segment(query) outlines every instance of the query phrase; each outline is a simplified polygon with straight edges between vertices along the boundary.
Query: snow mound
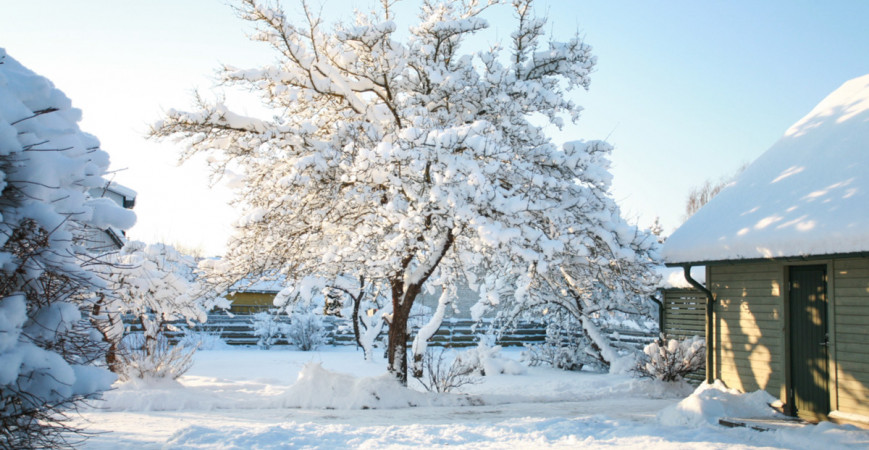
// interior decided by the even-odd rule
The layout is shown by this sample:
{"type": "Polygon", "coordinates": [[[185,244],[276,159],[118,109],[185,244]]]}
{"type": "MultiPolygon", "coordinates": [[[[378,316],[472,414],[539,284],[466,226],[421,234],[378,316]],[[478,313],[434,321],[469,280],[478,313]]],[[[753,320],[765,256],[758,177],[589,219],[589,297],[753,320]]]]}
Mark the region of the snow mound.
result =
{"type": "Polygon", "coordinates": [[[726,388],[720,380],[716,380],[711,386],[705,382],[698,387],[695,392],[678,403],[659,412],[657,418],[660,423],[667,426],[699,426],[707,423],[716,425],[719,418],[726,417],[753,418],[762,418],[785,417],[769,406],[778,400],[765,391],[761,390],[746,394],[740,392],[736,390],[726,388]]]}
{"type": "Polygon", "coordinates": [[[477,373],[481,375],[491,376],[498,375],[524,375],[527,371],[527,367],[515,360],[504,357],[501,353],[502,348],[500,345],[490,347],[481,343],[476,347],[465,351],[459,354],[456,358],[459,363],[464,366],[477,368],[477,373]]]}
{"type": "Polygon", "coordinates": [[[200,390],[187,388],[176,380],[164,378],[157,378],[141,379],[133,377],[127,381],[115,383],[112,390],[105,393],[100,401],[94,402],[93,406],[105,411],[172,411],[195,410],[209,410],[221,407],[228,407],[227,402],[219,395],[204,395],[200,390]]]}
{"type": "Polygon", "coordinates": [[[459,405],[473,403],[470,397],[455,395],[438,395],[415,391],[403,386],[389,373],[374,377],[366,377],[358,378],[351,375],[328,371],[319,363],[309,362],[301,369],[297,382],[286,392],[283,403],[284,407],[315,409],[389,409],[422,406],[436,406],[459,405]]]}

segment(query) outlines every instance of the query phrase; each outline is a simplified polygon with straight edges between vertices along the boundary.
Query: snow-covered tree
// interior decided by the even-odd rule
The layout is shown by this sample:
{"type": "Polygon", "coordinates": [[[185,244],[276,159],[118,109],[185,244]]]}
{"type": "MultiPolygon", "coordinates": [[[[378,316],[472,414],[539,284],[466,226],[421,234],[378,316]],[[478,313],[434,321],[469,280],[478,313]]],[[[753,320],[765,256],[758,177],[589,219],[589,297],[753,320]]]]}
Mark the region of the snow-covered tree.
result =
{"type": "Polygon", "coordinates": [[[107,199],[89,197],[88,190],[106,185],[105,175],[109,162],[108,154],[100,149],[96,138],[80,131],[77,124],[82,112],[71,107],[71,101],[48,80],[30,71],[0,49],[0,216],[0,448],[31,448],[54,447],[67,444],[65,432],[71,430],[64,422],[65,411],[82,400],[110,387],[115,377],[108,371],[90,364],[102,359],[103,348],[89,319],[93,306],[93,292],[101,287],[101,281],[90,269],[96,264],[85,249],[86,227],[104,229],[110,226],[126,229],[133,225],[136,216],[107,199]]]}
{"type": "Polygon", "coordinates": [[[147,244],[131,240],[119,252],[104,256],[102,260],[107,263],[100,272],[107,285],[97,302],[100,315],[95,317],[99,330],[110,347],[107,357],[108,366],[123,378],[162,375],[176,377],[184,373],[177,370],[163,370],[172,366],[172,361],[178,362],[176,366],[183,367],[194,351],[195,347],[184,349],[179,346],[171,349],[166,346],[163,332],[173,327],[172,323],[181,320],[202,323],[206,321],[208,311],[217,307],[229,307],[228,301],[224,298],[209,294],[210,290],[201,284],[195,272],[196,262],[191,256],[181,254],[168,244],[147,244]],[[123,314],[131,315],[142,327],[142,337],[133,348],[119,349],[124,335],[124,325],[121,320],[123,314]]]}
{"type": "Polygon", "coordinates": [[[515,292],[519,299],[543,274],[617,272],[621,258],[634,258],[635,247],[646,245],[626,230],[612,202],[603,202],[606,186],[582,180],[602,180],[610,176],[595,156],[609,146],[598,142],[572,142],[558,148],[546,134],[542,122],[561,127],[564,120],[577,120],[581,109],[565,96],[570,90],[588,87],[595,58],[579,36],[561,42],[545,38],[545,19],[533,16],[530,0],[513,0],[516,21],[507,50],[498,45],[475,53],[463,50],[465,44],[489,27],[482,13],[495,2],[425,0],[407,38],[400,41],[389,0],[369,14],[358,13],[353,24],[337,24],[330,30],[302,3],[307,22],[295,25],[281,10],[256,0],[243,0],[241,16],[258,26],[253,38],[274,47],[278,62],[252,70],[224,66],[220,76],[222,83],[249,88],[277,113],[271,120],[242,116],[220,102],[209,103],[199,98],[196,112],[171,111],[152,131],[154,137],[173,136],[187,143],[186,157],[205,151],[216,173],[237,172],[241,180],[235,203],[244,210],[224,261],[211,267],[234,281],[246,275],[278,270],[296,279],[313,274],[329,279],[345,273],[386,284],[393,307],[389,317],[388,369],[404,383],[407,378],[408,317],[415,300],[424,289],[444,288],[434,319],[417,334],[414,347],[415,371],[419,371],[427,340],[433,335],[459,281],[493,291],[501,273],[520,284],[515,292]]]}

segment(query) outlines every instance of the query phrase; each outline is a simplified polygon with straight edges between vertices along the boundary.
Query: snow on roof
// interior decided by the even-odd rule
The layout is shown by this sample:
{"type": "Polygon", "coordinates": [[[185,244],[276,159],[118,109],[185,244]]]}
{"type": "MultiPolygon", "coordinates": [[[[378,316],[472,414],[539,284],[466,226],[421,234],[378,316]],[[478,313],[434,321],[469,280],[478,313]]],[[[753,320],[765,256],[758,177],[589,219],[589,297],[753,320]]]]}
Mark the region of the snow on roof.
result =
{"type": "Polygon", "coordinates": [[[806,116],[791,127],[782,138],[756,160],[727,187],[669,237],[663,248],[663,258],[668,264],[695,262],[837,254],[869,251],[869,74],[847,82],[827,97],[806,116]]]}
{"type": "Polygon", "coordinates": [[[114,192],[126,198],[131,199],[135,199],[137,196],[137,192],[132,189],[122,185],[113,181],[105,188],[110,191],[114,192]]]}
{"type": "Polygon", "coordinates": [[[246,278],[234,284],[230,290],[233,291],[253,293],[277,293],[286,287],[287,281],[284,276],[281,276],[276,279],[263,279],[255,277],[246,278]]]}

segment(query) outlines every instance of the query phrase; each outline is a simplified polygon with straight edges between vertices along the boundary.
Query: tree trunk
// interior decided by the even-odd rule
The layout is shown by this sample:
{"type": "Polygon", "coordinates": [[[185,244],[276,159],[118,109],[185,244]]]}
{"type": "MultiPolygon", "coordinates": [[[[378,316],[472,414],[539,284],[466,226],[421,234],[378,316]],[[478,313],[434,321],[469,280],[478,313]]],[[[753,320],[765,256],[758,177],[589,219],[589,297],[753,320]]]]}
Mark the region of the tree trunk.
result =
{"type": "Polygon", "coordinates": [[[91,322],[94,327],[101,335],[104,342],[108,344],[106,352],[105,359],[108,369],[114,373],[119,373],[118,360],[118,340],[111,337],[110,334],[115,324],[115,319],[120,320],[120,318],[115,318],[110,313],[106,313],[106,319],[107,324],[101,323],[95,318],[101,315],[102,307],[106,297],[102,294],[99,294],[100,299],[93,306],[91,322]]]}
{"type": "Polygon", "coordinates": [[[362,296],[361,294],[357,297],[351,296],[353,301],[353,311],[352,315],[353,321],[353,328],[355,340],[358,348],[364,348],[361,340],[360,323],[361,319],[359,313],[360,315],[360,307],[362,296]]]}
{"type": "MultiPolygon", "coordinates": [[[[403,385],[407,386],[407,344],[409,336],[407,322],[414,302],[427,279],[431,276],[443,257],[453,244],[455,237],[452,230],[447,230],[433,260],[429,261],[420,275],[412,278],[413,282],[405,286],[405,280],[404,273],[395,274],[390,280],[393,308],[393,316],[389,324],[388,345],[387,350],[389,370],[403,385]]],[[[403,261],[402,268],[407,271],[413,256],[408,256],[403,261]]]]}
{"type": "Polygon", "coordinates": [[[412,345],[413,361],[412,370],[414,379],[423,377],[423,358],[427,349],[428,342],[441,326],[444,318],[447,306],[451,304],[451,299],[449,298],[447,290],[444,290],[438,300],[438,305],[436,311],[427,324],[418,331],[412,345]]]}
{"type": "Polygon", "coordinates": [[[387,354],[388,360],[388,369],[398,380],[403,385],[407,386],[407,353],[406,349],[408,338],[407,324],[410,308],[406,308],[402,301],[404,295],[396,295],[395,289],[393,289],[393,313],[392,318],[389,324],[387,354]]]}
{"type": "Polygon", "coordinates": [[[407,386],[408,372],[407,343],[409,339],[408,326],[408,321],[413,303],[421,290],[421,284],[411,284],[405,292],[402,280],[396,278],[392,280],[392,292],[393,314],[389,326],[387,353],[388,361],[388,369],[398,380],[403,385],[407,386]]]}

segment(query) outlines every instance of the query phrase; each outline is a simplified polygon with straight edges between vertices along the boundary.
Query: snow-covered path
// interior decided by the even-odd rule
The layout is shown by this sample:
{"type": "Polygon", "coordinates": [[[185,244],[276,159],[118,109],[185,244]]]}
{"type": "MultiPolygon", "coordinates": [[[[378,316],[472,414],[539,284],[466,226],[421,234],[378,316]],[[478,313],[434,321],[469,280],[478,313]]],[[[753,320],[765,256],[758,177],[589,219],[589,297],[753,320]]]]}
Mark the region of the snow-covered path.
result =
{"type": "MultiPolygon", "coordinates": [[[[659,411],[675,406],[691,390],[620,376],[530,368],[524,374],[486,376],[481,384],[466,386],[469,396],[429,397],[421,394],[379,391],[381,403],[368,410],[342,408],[370,384],[361,383],[359,390],[343,391],[328,386],[329,379],[347,380],[326,370],[350,373],[357,377],[378,377],[386,365],[361,361],[361,354],[347,349],[331,349],[313,354],[280,350],[235,349],[199,352],[193,369],[176,384],[124,386],[108,394],[102,410],[89,410],[82,414],[90,431],[100,433],[88,440],[84,448],[98,449],[139,448],[378,448],[414,447],[505,448],[815,448],[822,443],[828,448],[864,448],[869,446],[869,432],[827,424],[797,430],[764,432],[724,428],[702,420],[687,426],[667,426],[658,417],[659,411]],[[310,387],[302,373],[315,374],[319,384],[315,398],[330,409],[288,407],[303,400],[310,387]],[[396,400],[435,406],[393,407],[396,400]],[[302,368],[309,361],[323,365],[317,372],[302,368]]],[[[505,352],[507,358],[516,358],[516,352],[505,352]]]]}

